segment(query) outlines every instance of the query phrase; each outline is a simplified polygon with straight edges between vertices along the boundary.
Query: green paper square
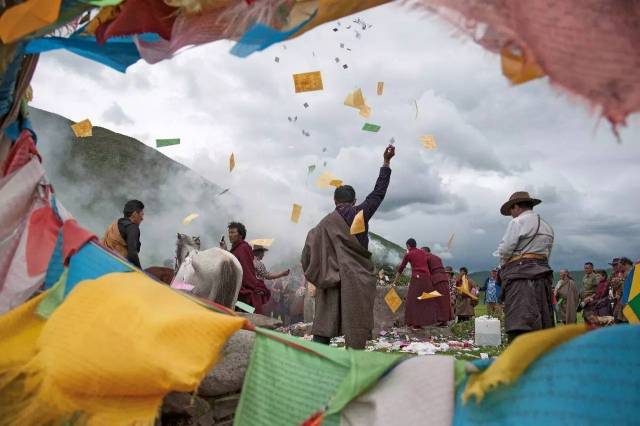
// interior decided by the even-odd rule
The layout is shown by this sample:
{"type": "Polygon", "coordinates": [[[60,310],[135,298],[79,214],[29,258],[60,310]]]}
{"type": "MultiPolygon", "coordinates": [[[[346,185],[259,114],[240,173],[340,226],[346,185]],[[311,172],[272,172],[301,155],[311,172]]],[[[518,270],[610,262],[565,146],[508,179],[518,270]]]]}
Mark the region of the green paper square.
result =
{"type": "Polygon", "coordinates": [[[378,132],[381,128],[381,126],[369,123],[365,123],[362,129],[362,130],[367,131],[374,132],[378,132]]]}
{"type": "Polygon", "coordinates": [[[180,144],[180,139],[178,138],[174,138],[172,139],[156,139],[156,147],[158,148],[180,144]]]}

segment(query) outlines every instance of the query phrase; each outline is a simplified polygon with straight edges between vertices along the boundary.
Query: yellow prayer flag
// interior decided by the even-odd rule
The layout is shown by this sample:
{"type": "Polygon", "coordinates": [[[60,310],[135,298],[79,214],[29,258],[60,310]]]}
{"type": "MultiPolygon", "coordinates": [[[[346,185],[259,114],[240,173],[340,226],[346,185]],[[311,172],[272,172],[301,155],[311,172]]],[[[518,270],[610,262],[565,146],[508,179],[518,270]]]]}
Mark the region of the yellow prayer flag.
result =
{"type": "Polygon", "coordinates": [[[275,239],[255,239],[250,241],[250,245],[254,246],[258,245],[264,247],[270,247],[272,244],[274,240],[275,239]]]}
{"type": "Polygon", "coordinates": [[[71,128],[74,133],[76,137],[92,137],[92,125],[89,119],[86,119],[71,125],[71,128]]]}
{"type": "Polygon", "coordinates": [[[351,225],[350,230],[351,235],[356,235],[365,232],[366,228],[365,223],[364,213],[361,209],[356,215],[351,225]]]}
{"type": "Polygon", "coordinates": [[[438,148],[435,140],[435,137],[431,135],[424,135],[420,137],[420,139],[424,148],[430,150],[438,148]]]}
{"type": "Polygon", "coordinates": [[[235,161],[235,157],[233,153],[232,153],[229,158],[229,169],[231,173],[234,169],[236,164],[235,161]]]}
{"type": "Polygon", "coordinates": [[[196,213],[192,213],[187,216],[182,220],[182,224],[187,225],[188,225],[200,215],[196,213]]]}
{"type": "Polygon", "coordinates": [[[383,94],[384,84],[384,82],[378,82],[377,85],[377,95],[380,96],[383,94]]]}
{"type": "Polygon", "coordinates": [[[395,289],[396,288],[391,288],[387,293],[384,298],[385,301],[390,310],[394,313],[397,311],[402,303],[402,300],[395,289]]]}
{"type": "Polygon", "coordinates": [[[297,204],[294,203],[292,209],[291,217],[291,221],[295,223],[298,223],[300,218],[302,207],[301,205],[297,204]]]}
{"type": "Polygon", "coordinates": [[[443,296],[436,290],[435,290],[428,293],[426,292],[424,292],[416,299],[421,300],[425,300],[439,297],[443,296]]]}
{"type": "Polygon", "coordinates": [[[321,73],[320,71],[313,72],[293,74],[294,85],[296,93],[312,91],[323,90],[323,85],[321,73]]]}
{"type": "Polygon", "coordinates": [[[331,186],[333,186],[337,188],[343,185],[343,181],[339,179],[332,179],[329,184],[331,186]]]}
{"type": "Polygon", "coordinates": [[[503,75],[509,79],[511,83],[515,85],[524,83],[531,80],[544,77],[545,73],[535,61],[521,53],[516,53],[506,47],[501,50],[501,66],[503,75]]]}
{"type": "Polygon", "coordinates": [[[60,12],[62,0],[28,0],[21,3],[6,8],[0,16],[0,38],[3,44],[10,44],[33,32],[45,27],[53,23],[58,19],[60,12]]]}
{"type": "Polygon", "coordinates": [[[448,241],[447,245],[447,249],[450,250],[451,250],[452,245],[455,235],[455,233],[452,233],[448,241]]]}

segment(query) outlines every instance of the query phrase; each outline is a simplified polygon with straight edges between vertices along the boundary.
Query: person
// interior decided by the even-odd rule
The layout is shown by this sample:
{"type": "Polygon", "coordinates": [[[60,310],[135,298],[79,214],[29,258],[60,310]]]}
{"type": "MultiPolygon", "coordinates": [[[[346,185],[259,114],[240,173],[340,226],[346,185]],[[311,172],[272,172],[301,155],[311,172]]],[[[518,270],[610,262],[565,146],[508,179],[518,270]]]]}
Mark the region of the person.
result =
{"type": "MultiPolygon", "coordinates": [[[[246,227],[242,223],[236,222],[231,222],[228,226],[228,236],[231,247],[230,252],[237,258],[241,265],[243,274],[241,287],[238,296],[238,300],[254,307],[256,314],[263,314],[263,306],[270,298],[270,291],[262,280],[257,277],[254,265],[254,256],[252,248],[245,240],[247,233],[246,227]]],[[[220,247],[227,250],[227,244],[223,239],[220,243],[220,247]]]]}
{"type": "Polygon", "coordinates": [[[585,300],[588,297],[594,294],[599,283],[600,282],[599,277],[594,271],[594,266],[592,262],[586,262],[584,265],[584,275],[582,281],[582,286],[580,298],[581,300],[585,300]]]}
{"type": "Polygon", "coordinates": [[[427,253],[417,247],[416,239],[409,238],[406,243],[407,252],[397,269],[393,284],[394,286],[408,263],[411,265],[411,278],[405,302],[405,324],[414,329],[419,329],[424,326],[431,326],[437,322],[436,313],[437,309],[436,300],[432,299],[419,300],[418,297],[424,293],[428,293],[434,290],[428,268],[427,253]]]}
{"type": "Polygon", "coordinates": [[[262,261],[265,255],[268,250],[269,249],[265,247],[260,245],[255,245],[253,248],[254,262],[253,260],[256,275],[259,279],[266,280],[274,280],[280,278],[287,277],[290,273],[290,269],[277,273],[272,273],[268,271],[266,267],[262,261]]]}
{"type": "Polygon", "coordinates": [[[554,314],[552,302],[552,287],[553,273],[548,264],[554,240],[554,232],[551,226],[533,211],[534,206],[540,204],[541,200],[532,198],[527,191],[516,192],[501,206],[500,214],[513,217],[494,255],[499,258],[500,269],[498,275],[501,286],[501,299],[503,303],[505,316],[505,329],[510,342],[522,333],[554,327],[554,314]]]}
{"type": "Polygon", "coordinates": [[[497,280],[498,270],[495,268],[491,270],[489,277],[485,281],[484,286],[480,289],[484,291],[484,301],[487,307],[487,315],[494,317],[500,317],[502,313],[501,307],[499,301],[501,287],[497,280]]]}
{"type": "Polygon", "coordinates": [[[557,284],[554,291],[555,297],[557,301],[557,322],[563,324],[573,324],[577,323],[577,311],[579,303],[579,293],[576,285],[568,270],[560,270],[560,279],[557,284]]]}
{"type": "Polygon", "coordinates": [[[445,269],[441,258],[431,252],[430,248],[425,246],[421,248],[427,255],[427,264],[433,285],[434,289],[439,292],[442,296],[435,299],[434,300],[436,308],[436,318],[438,326],[446,326],[453,318],[450,298],[449,275],[445,269]]]}
{"type": "Polygon", "coordinates": [[[448,276],[449,292],[450,296],[451,316],[452,320],[456,318],[455,306],[457,297],[456,282],[456,276],[455,272],[451,266],[446,266],[445,271],[448,276]]]}
{"type": "Polygon", "coordinates": [[[305,278],[316,285],[316,300],[315,315],[312,330],[314,341],[329,345],[331,337],[344,334],[346,347],[363,350],[373,327],[373,309],[376,292],[376,280],[371,254],[368,250],[368,223],[384,199],[389,185],[391,173],[390,162],[395,154],[395,148],[390,144],[385,150],[383,156],[384,162],[373,190],[360,205],[356,205],[356,192],[349,184],[338,187],[334,192],[335,210],[326,216],[308,233],[301,258],[305,278]],[[365,231],[354,236],[350,232],[350,227],[358,212],[364,213],[365,231]]]}
{"type": "Polygon", "coordinates": [[[612,297],[611,296],[607,273],[605,270],[599,270],[595,272],[599,279],[599,282],[594,294],[587,296],[583,301],[584,306],[583,311],[583,316],[586,323],[600,325],[604,325],[613,321],[612,297]],[[602,319],[606,317],[606,321],[602,319]]]}
{"type": "Polygon", "coordinates": [[[625,257],[620,258],[614,258],[610,264],[613,268],[613,273],[609,280],[609,284],[611,288],[614,302],[613,311],[613,316],[616,323],[624,323],[628,322],[623,313],[624,305],[622,299],[625,281],[628,274],[633,267],[633,262],[629,259],[625,257]]]}
{"type": "Polygon", "coordinates": [[[142,269],[139,257],[139,253],[141,248],[140,235],[140,225],[144,219],[144,204],[138,200],[130,200],[125,203],[123,210],[123,217],[113,222],[107,229],[102,240],[103,245],[125,258],[138,268],[142,269]]]}
{"type": "Polygon", "coordinates": [[[474,307],[477,303],[477,297],[473,298],[470,294],[473,294],[477,287],[476,283],[468,277],[468,269],[462,266],[459,270],[459,274],[456,282],[457,292],[456,305],[455,309],[458,321],[459,322],[467,321],[474,317],[475,313],[474,307]],[[465,285],[465,280],[469,294],[465,293],[462,289],[465,285]]]}

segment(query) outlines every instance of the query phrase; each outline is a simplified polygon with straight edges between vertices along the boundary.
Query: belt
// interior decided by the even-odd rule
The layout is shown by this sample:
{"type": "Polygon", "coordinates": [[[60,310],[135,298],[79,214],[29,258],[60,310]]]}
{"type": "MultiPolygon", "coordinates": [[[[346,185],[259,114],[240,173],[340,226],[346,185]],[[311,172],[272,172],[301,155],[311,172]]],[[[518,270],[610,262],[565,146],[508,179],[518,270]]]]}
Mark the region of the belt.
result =
{"type": "Polygon", "coordinates": [[[513,256],[509,259],[507,263],[513,262],[518,260],[529,259],[543,260],[547,261],[547,256],[542,254],[530,253],[524,253],[524,254],[513,256]]]}

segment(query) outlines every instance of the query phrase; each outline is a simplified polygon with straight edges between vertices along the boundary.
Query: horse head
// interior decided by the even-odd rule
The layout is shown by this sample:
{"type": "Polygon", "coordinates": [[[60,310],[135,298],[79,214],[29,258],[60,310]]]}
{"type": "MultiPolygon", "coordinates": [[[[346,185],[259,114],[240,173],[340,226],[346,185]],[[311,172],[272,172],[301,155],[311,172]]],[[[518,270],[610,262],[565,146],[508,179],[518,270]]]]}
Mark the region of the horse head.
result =
{"type": "Polygon", "coordinates": [[[178,233],[177,236],[176,248],[175,269],[177,271],[184,260],[191,252],[195,251],[199,251],[201,247],[201,242],[199,236],[188,236],[184,234],[178,233]]]}

